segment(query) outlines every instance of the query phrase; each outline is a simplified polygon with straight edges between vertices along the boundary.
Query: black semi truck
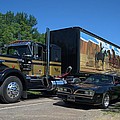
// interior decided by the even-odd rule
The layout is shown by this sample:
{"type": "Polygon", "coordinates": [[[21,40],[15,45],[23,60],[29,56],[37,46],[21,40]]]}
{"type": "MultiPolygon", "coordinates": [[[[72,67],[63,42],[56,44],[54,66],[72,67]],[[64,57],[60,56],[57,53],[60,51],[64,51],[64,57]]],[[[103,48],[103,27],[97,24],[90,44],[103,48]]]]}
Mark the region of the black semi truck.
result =
{"type": "Polygon", "coordinates": [[[56,90],[58,84],[64,84],[63,79],[69,74],[74,77],[76,77],[76,75],[81,76],[80,72],[81,73],[96,73],[100,72],[105,73],[111,73],[120,74],[120,47],[94,34],[79,27],[71,27],[73,28],[68,28],[57,30],[51,31],[47,30],[46,44],[37,43],[30,40],[21,40],[15,41],[7,46],[6,52],[0,54],[0,98],[3,102],[8,103],[14,102],[18,101],[21,97],[27,98],[27,90],[40,91],[52,91],[56,90]],[[70,73],[71,67],[72,68],[71,75],[70,73]],[[67,68],[69,68],[67,72],[66,71],[67,68]]]}

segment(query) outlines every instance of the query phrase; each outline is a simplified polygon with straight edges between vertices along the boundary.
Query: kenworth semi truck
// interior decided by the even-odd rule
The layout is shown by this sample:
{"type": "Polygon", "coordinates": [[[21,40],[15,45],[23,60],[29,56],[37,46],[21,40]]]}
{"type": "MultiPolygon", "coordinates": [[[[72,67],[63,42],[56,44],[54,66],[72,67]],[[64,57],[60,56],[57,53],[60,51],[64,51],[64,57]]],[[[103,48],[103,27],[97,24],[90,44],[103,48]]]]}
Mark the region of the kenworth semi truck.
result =
{"type": "Polygon", "coordinates": [[[15,41],[8,45],[6,49],[1,51],[0,58],[0,99],[5,103],[10,103],[18,101],[22,97],[27,98],[27,90],[46,92],[44,91],[52,91],[56,90],[58,83],[64,84],[67,74],[73,77],[79,77],[87,73],[97,73],[95,72],[113,73],[120,74],[120,47],[86,30],[79,27],[72,27],[58,30],[50,31],[47,28],[46,37],[46,44],[37,43],[29,40],[21,40],[15,41]]]}
{"type": "Polygon", "coordinates": [[[49,38],[50,33],[49,29],[47,29],[46,36],[46,44],[37,43],[30,40],[18,40],[11,43],[5,48],[1,48],[0,61],[0,100],[5,103],[10,103],[18,101],[21,97],[26,98],[27,98],[27,91],[30,90],[34,91],[51,92],[55,92],[56,86],[56,82],[55,76],[60,76],[61,74],[61,48],[58,46],[54,44],[50,44],[49,41],[50,36],[49,38]],[[54,85],[51,83],[54,82],[54,85]]]}

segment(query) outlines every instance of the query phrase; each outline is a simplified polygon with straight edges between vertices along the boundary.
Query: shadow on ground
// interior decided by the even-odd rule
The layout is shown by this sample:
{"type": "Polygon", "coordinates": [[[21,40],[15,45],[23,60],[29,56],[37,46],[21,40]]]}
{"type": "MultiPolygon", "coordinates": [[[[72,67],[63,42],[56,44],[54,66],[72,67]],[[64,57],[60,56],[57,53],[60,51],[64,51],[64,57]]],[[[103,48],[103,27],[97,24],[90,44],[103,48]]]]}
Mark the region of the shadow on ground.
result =
{"type": "Polygon", "coordinates": [[[102,110],[103,111],[107,113],[120,113],[120,100],[115,100],[113,101],[112,101],[110,106],[106,109],[102,110]]]}
{"type": "Polygon", "coordinates": [[[34,93],[36,92],[32,93],[33,92],[28,92],[28,98],[26,100],[32,99],[43,98],[52,98],[56,96],[57,95],[47,94],[42,94],[39,92],[34,93]]]}
{"type": "MultiPolygon", "coordinates": [[[[53,105],[64,107],[76,109],[90,110],[91,109],[99,109],[101,108],[99,106],[95,106],[82,104],[68,103],[67,104],[62,101],[62,100],[57,97],[57,95],[46,94],[36,93],[38,94],[33,93],[35,94],[31,93],[29,93],[28,96],[27,100],[28,98],[28,100],[31,99],[46,98],[57,100],[59,102],[54,103],[53,105]]],[[[101,109],[103,111],[107,113],[111,112],[116,113],[120,113],[120,100],[115,100],[111,102],[110,106],[106,109],[101,109]]]]}
{"type": "Polygon", "coordinates": [[[57,97],[57,95],[45,94],[40,94],[42,93],[38,94],[40,93],[35,94],[34,92],[34,94],[30,92],[28,95],[27,101],[28,100],[32,99],[36,99],[40,98],[38,99],[43,98],[41,99],[46,98],[52,99],[57,101],[59,101],[53,104],[54,105],[64,107],[76,109],[90,110],[91,109],[98,109],[98,106],[87,105],[83,104],[67,103],[67,104],[63,102],[60,98],[57,97]]]}
{"type": "Polygon", "coordinates": [[[69,103],[64,103],[61,99],[60,101],[53,104],[54,105],[68,108],[76,109],[89,110],[94,109],[98,109],[98,107],[97,106],[87,105],[83,104],[69,103]]]}
{"type": "Polygon", "coordinates": [[[64,107],[76,109],[88,110],[95,109],[100,109],[100,110],[105,112],[108,113],[106,112],[110,113],[108,112],[120,113],[120,99],[119,101],[117,100],[112,101],[110,105],[107,109],[101,109],[100,106],[89,105],[83,104],[69,103],[65,104],[67,103],[64,103],[61,99],[60,101],[53,104],[54,105],[64,107]]]}

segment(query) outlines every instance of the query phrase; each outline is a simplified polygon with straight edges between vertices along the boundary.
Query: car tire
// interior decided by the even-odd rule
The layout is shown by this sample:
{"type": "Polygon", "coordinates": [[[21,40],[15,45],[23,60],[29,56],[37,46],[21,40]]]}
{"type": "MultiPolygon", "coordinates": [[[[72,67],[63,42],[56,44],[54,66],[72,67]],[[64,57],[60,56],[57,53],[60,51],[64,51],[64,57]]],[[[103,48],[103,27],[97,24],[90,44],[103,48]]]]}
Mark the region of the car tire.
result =
{"type": "Polygon", "coordinates": [[[1,92],[2,90],[1,97],[0,98],[3,103],[13,103],[18,101],[19,100],[20,100],[22,94],[22,90],[23,90],[22,84],[19,78],[15,76],[10,76],[6,78],[1,87],[1,92]]]}
{"type": "Polygon", "coordinates": [[[103,96],[102,101],[101,108],[105,109],[108,108],[108,107],[110,103],[110,95],[108,93],[104,93],[103,96]]]}

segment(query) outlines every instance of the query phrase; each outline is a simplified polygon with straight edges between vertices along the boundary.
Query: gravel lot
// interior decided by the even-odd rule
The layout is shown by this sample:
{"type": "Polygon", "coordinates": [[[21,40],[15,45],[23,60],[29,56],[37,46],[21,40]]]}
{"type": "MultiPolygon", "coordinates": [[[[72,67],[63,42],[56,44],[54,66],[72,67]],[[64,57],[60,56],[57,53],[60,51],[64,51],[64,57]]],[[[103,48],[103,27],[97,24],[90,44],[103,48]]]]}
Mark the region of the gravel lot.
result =
{"type": "Polygon", "coordinates": [[[49,98],[43,97],[39,97],[35,98],[30,98],[26,100],[11,104],[0,104],[0,120],[120,120],[120,102],[114,103],[107,109],[106,110],[98,109],[97,107],[85,105],[72,104],[68,105],[64,104],[59,98],[55,97],[47,97],[49,98]]]}

